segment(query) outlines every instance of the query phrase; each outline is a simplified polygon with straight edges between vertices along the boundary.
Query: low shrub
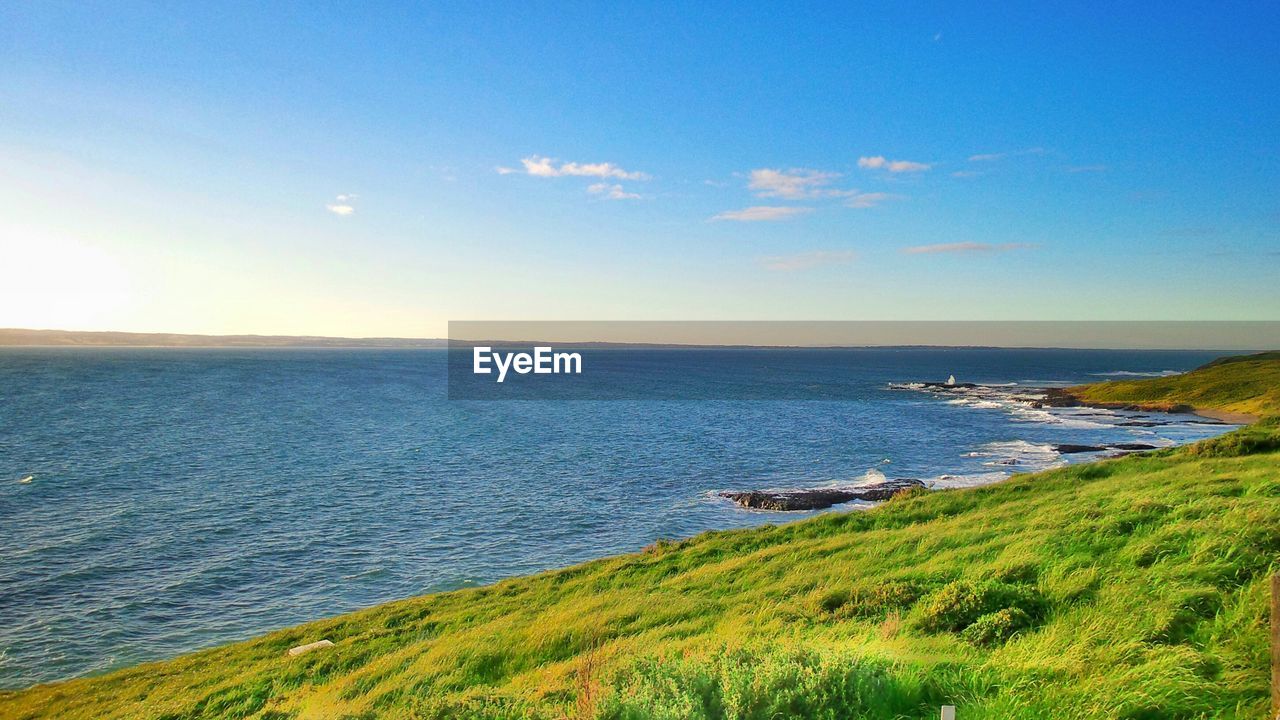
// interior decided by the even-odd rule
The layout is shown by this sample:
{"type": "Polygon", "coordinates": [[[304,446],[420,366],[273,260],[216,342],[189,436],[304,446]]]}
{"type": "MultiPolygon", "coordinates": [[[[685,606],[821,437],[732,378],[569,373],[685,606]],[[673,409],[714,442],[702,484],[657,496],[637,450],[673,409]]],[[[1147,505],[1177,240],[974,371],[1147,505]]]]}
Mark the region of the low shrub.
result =
{"type": "Polygon", "coordinates": [[[845,617],[857,617],[861,618],[884,617],[891,613],[908,610],[928,589],[926,585],[913,580],[891,580],[879,584],[827,591],[819,595],[816,604],[819,612],[839,615],[845,617]]]}
{"type": "Polygon", "coordinates": [[[1004,643],[1016,633],[1031,626],[1033,622],[1030,616],[1021,609],[1014,607],[983,615],[963,631],[962,636],[965,640],[980,647],[990,647],[1004,643]]]}
{"type": "Polygon", "coordinates": [[[1017,609],[1033,621],[1041,619],[1047,609],[1047,603],[1033,586],[1007,583],[992,580],[982,581],[959,580],[948,584],[921,601],[917,607],[919,611],[915,623],[916,627],[927,632],[960,632],[972,625],[981,617],[1006,609],[1017,609]]]}

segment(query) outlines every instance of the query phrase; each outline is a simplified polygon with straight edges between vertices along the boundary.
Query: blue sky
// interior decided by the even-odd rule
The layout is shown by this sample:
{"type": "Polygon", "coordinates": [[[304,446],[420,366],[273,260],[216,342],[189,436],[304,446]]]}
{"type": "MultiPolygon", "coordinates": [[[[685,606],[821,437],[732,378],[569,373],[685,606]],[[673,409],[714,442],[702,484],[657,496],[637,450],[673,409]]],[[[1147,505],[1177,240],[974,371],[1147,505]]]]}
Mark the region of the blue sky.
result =
{"type": "Polygon", "coordinates": [[[1277,319],[1280,313],[1280,9],[1274,3],[1017,6],[951,3],[819,4],[460,4],[219,4],[6,3],[0,18],[0,257],[10,289],[0,326],[227,333],[441,336],[448,319],[1277,319]]]}

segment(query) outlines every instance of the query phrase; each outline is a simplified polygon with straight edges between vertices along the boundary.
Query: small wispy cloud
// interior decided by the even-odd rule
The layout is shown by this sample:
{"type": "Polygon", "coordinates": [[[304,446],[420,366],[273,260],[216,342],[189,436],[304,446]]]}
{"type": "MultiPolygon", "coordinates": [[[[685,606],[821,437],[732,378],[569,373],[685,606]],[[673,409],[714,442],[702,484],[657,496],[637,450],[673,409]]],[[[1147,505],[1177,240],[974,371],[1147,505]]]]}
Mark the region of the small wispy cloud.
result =
{"type": "Polygon", "coordinates": [[[536,177],[552,178],[557,177],[586,177],[637,181],[650,179],[648,173],[628,171],[610,162],[593,163],[559,162],[553,157],[534,155],[521,159],[521,168],[501,167],[496,168],[496,172],[501,175],[521,173],[536,177]]]}
{"type": "Polygon", "coordinates": [[[993,162],[1002,160],[1006,158],[1029,155],[1041,155],[1045,153],[1045,149],[1041,147],[1033,147],[1020,150],[994,153],[987,153],[971,155],[967,160],[971,162],[993,162]]]}
{"type": "Polygon", "coordinates": [[[971,178],[980,176],[985,174],[979,171],[964,170],[962,171],[955,171],[951,173],[951,176],[957,178],[971,178]]]}
{"type": "Polygon", "coordinates": [[[848,207],[862,209],[876,207],[886,202],[902,199],[903,196],[895,194],[882,192],[861,192],[850,195],[844,204],[848,207]]]}
{"type": "Polygon", "coordinates": [[[1091,165],[1073,166],[1066,167],[1066,172],[1071,173],[1093,173],[1104,172],[1109,168],[1105,165],[1101,164],[1095,164],[1091,165]]]}
{"type": "Polygon", "coordinates": [[[997,244],[973,242],[960,242],[956,243],[933,244],[903,248],[902,252],[909,254],[978,254],[1006,252],[1032,248],[1036,246],[1029,243],[1009,243],[997,244]]]}
{"type": "Polygon", "coordinates": [[[712,221],[760,222],[765,221],[780,221],[811,212],[813,208],[803,207],[769,206],[754,206],[738,210],[726,211],[711,217],[712,221]]]}
{"type": "Polygon", "coordinates": [[[596,183],[591,185],[587,188],[587,192],[611,200],[621,200],[638,199],[642,197],[639,194],[625,191],[622,185],[618,184],[600,183],[596,183]]]}
{"type": "Polygon", "coordinates": [[[857,259],[854,251],[844,250],[834,251],[826,250],[824,251],[813,251],[789,255],[760,257],[760,263],[765,269],[773,271],[788,272],[809,269],[822,266],[848,264],[857,259]]]}
{"type": "Polygon", "coordinates": [[[762,168],[750,170],[748,186],[758,197],[779,197],[789,199],[797,199],[838,196],[848,192],[829,188],[829,185],[841,176],[837,173],[799,168],[787,170],[762,168]]]}
{"type": "Polygon", "coordinates": [[[353,194],[340,194],[336,196],[334,201],[325,205],[326,209],[330,212],[336,215],[345,217],[355,214],[356,210],[352,203],[356,200],[357,195],[353,194]]]}
{"type": "Polygon", "coordinates": [[[929,170],[933,165],[927,163],[904,160],[889,160],[882,156],[863,156],[858,159],[858,166],[864,169],[885,170],[892,173],[915,172],[921,172],[929,170]]]}

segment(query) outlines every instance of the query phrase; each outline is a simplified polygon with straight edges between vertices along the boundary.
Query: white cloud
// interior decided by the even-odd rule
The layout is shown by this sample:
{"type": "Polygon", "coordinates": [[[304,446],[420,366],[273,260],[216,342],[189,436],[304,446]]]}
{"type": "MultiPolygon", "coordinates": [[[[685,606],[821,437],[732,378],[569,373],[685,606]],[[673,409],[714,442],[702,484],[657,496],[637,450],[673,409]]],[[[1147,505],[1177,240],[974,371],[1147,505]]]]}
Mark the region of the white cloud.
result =
{"type": "Polygon", "coordinates": [[[630,180],[647,180],[649,175],[639,172],[628,172],[610,163],[579,164],[570,162],[560,166],[560,173],[564,175],[623,179],[630,180]]]}
{"type": "Polygon", "coordinates": [[[875,207],[885,202],[895,200],[901,199],[902,196],[890,193],[880,192],[873,192],[859,193],[855,192],[845,203],[847,207],[863,209],[875,207]]]}
{"type": "Polygon", "coordinates": [[[555,167],[551,158],[536,156],[532,156],[520,160],[527,174],[540,177],[555,177],[560,174],[555,167]]]}
{"type": "Polygon", "coordinates": [[[971,162],[992,162],[1002,160],[1010,157],[1028,155],[1039,155],[1044,154],[1045,150],[1041,147],[1033,147],[1010,152],[988,153],[971,155],[968,159],[971,162]]]}
{"type": "MultiPolygon", "coordinates": [[[[524,173],[536,177],[560,177],[564,176],[591,177],[605,179],[611,178],[625,180],[646,180],[651,177],[646,173],[627,171],[610,162],[596,163],[557,162],[554,158],[544,156],[532,155],[521,160],[524,173]]],[[[502,175],[521,172],[521,170],[508,167],[499,167],[495,170],[502,175]]]]}
{"type": "Polygon", "coordinates": [[[903,172],[915,172],[926,171],[932,168],[930,164],[918,162],[902,160],[895,160],[889,162],[887,167],[889,171],[894,173],[903,172]]]}
{"type": "Polygon", "coordinates": [[[710,219],[714,221],[733,221],[744,222],[777,221],[786,219],[813,211],[810,207],[754,206],[740,210],[726,211],[718,214],[710,219]]]}
{"type": "Polygon", "coordinates": [[[913,172],[927,171],[931,168],[931,164],[905,160],[889,160],[882,156],[863,156],[858,159],[858,167],[866,169],[882,169],[892,173],[913,172]]]}
{"type": "Polygon", "coordinates": [[[616,200],[639,199],[641,196],[635,193],[626,192],[620,184],[596,183],[589,186],[586,190],[592,194],[599,195],[611,200],[616,200]]]}
{"type": "Polygon", "coordinates": [[[837,173],[797,168],[784,171],[779,169],[762,168],[751,170],[747,187],[760,197],[778,197],[790,199],[800,199],[814,197],[843,195],[844,191],[830,189],[826,187],[841,176],[837,173]]]}
{"type": "Polygon", "coordinates": [[[326,209],[333,214],[345,217],[355,214],[356,210],[352,203],[358,196],[354,194],[338,194],[333,202],[325,205],[326,209]]]}
{"type": "Polygon", "coordinates": [[[972,242],[960,242],[907,247],[901,251],[908,254],[941,254],[948,253],[961,254],[994,253],[1033,248],[1034,244],[1024,243],[1010,243],[996,244],[972,242]]]}
{"type": "Polygon", "coordinates": [[[847,264],[856,259],[856,253],[852,251],[812,251],[790,255],[762,257],[759,262],[766,270],[789,272],[827,265],[847,264]]]}
{"type": "Polygon", "coordinates": [[[1103,172],[1108,169],[1106,165],[1096,164],[1095,165],[1073,166],[1066,168],[1067,173],[1086,173],[1103,172]]]}
{"type": "Polygon", "coordinates": [[[979,171],[965,170],[960,171],[955,171],[951,173],[951,177],[962,178],[969,178],[981,176],[983,173],[979,171]]]}

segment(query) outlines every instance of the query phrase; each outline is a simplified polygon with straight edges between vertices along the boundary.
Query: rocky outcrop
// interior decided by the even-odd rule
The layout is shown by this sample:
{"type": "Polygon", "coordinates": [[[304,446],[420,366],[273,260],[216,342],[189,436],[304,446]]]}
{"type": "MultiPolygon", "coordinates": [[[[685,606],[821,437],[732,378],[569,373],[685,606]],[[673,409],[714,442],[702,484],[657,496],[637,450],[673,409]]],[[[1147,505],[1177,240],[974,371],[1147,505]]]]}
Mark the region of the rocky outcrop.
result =
{"type": "Polygon", "coordinates": [[[1100,452],[1108,448],[1104,446],[1087,445],[1077,444],[1056,444],[1051,446],[1054,451],[1063,454],[1070,454],[1096,452],[1100,452]]]}
{"type": "Polygon", "coordinates": [[[1170,414],[1182,414],[1196,412],[1192,406],[1184,404],[1102,402],[1084,402],[1073,394],[1069,388],[1044,388],[1043,393],[1043,398],[1032,404],[1036,407],[1082,407],[1139,412],[1156,412],[1170,414]]]}
{"type": "Polygon", "coordinates": [[[1045,388],[1043,391],[1043,398],[1037,401],[1032,403],[1032,407],[1077,407],[1081,406],[1081,401],[1065,389],[1059,388],[1045,388]]]}
{"type": "Polygon", "coordinates": [[[821,488],[742,491],[721,491],[718,496],[729,499],[744,508],[779,511],[796,511],[821,509],[856,500],[875,502],[887,500],[902,491],[924,487],[924,482],[913,478],[900,478],[871,484],[821,488]]]}
{"type": "Polygon", "coordinates": [[[1160,449],[1160,446],[1143,443],[1114,443],[1103,446],[1071,444],[1056,444],[1051,446],[1057,453],[1066,454],[1101,452],[1107,450],[1134,451],[1143,451],[1160,449]]]}

